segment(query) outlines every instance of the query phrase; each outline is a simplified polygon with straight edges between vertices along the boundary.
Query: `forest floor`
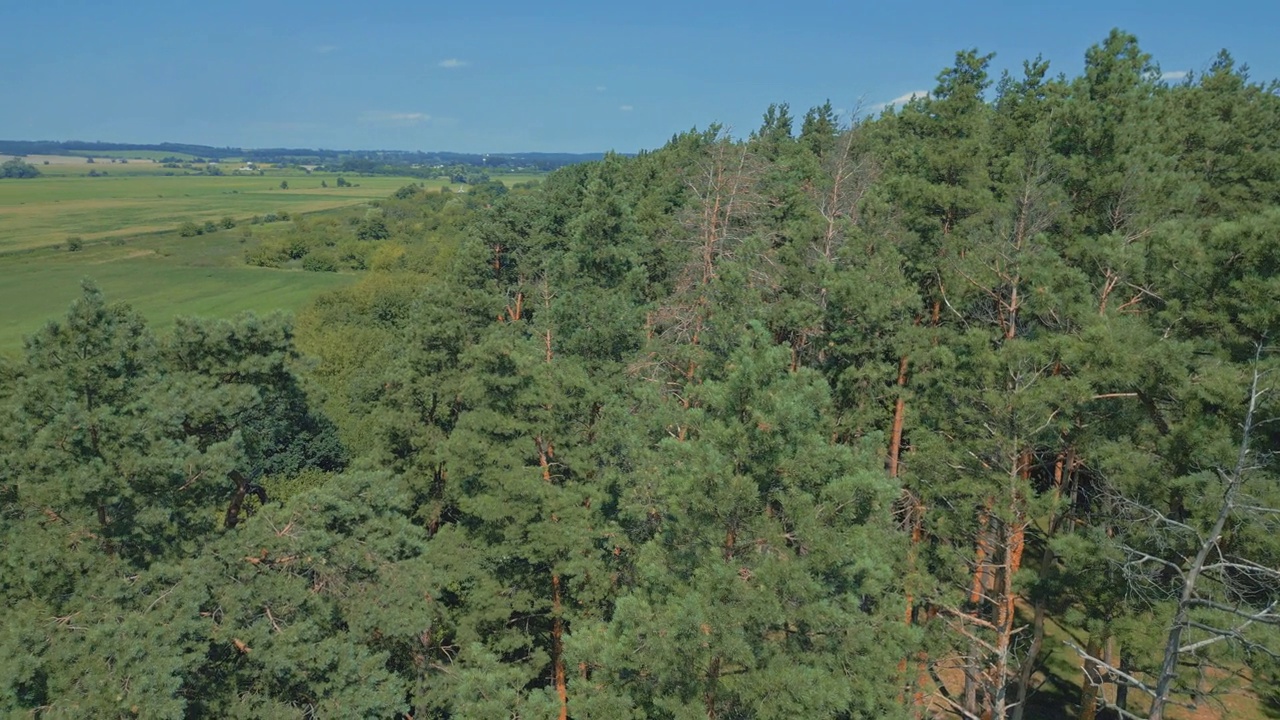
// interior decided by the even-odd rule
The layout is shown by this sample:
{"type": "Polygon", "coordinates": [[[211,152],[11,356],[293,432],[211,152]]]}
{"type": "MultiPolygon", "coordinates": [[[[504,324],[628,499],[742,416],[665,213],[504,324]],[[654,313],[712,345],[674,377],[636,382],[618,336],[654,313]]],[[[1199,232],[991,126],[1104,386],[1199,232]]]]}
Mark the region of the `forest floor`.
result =
{"type": "MultiPolygon", "coordinates": [[[[1034,674],[1025,717],[1029,720],[1074,720],[1081,717],[1083,667],[1075,653],[1064,643],[1068,640],[1083,647],[1086,639],[1049,619],[1046,625],[1044,652],[1040,669],[1034,674]]],[[[1205,685],[1209,690],[1195,708],[1176,707],[1169,710],[1166,716],[1172,720],[1274,720],[1280,717],[1280,707],[1269,703],[1252,690],[1253,680],[1246,671],[1233,675],[1223,672],[1206,672],[1205,685]]],[[[924,690],[930,716],[940,718],[960,718],[939,695],[937,688],[931,685],[924,690]]],[[[963,693],[963,672],[959,665],[944,665],[939,674],[952,698],[960,698],[963,693]]],[[[1140,715],[1148,705],[1136,690],[1130,693],[1129,710],[1140,715]]],[[[1102,692],[1108,699],[1115,699],[1116,685],[1108,683],[1103,685],[1102,692]]],[[[1020,604],[1020,620],[1030,624],[1031,608],[1020,604]]],[[[1100,713],[1097,718],[1109,718],[1114,716],[1100,713]]]]}

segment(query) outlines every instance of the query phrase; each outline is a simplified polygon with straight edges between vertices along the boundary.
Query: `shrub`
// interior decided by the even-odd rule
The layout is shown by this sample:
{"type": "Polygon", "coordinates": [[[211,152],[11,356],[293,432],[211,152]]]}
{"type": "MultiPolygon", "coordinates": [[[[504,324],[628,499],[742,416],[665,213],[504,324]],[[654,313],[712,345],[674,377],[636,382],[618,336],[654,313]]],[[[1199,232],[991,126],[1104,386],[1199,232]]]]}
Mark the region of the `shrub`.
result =
{"type": "Polygon", "coordinates": [[[284,260],[280,255],[278,249],[264,246],[260,246],[252,249],[246,249],[244,253],[245,264],[261,267],[278,268],[284,260]]]}
{"type": "Polygon", "coordinates": [[[373,251],[368,260],[368,265],[371,270],[380,271],[390,271],[403,269],[406,265],[406,259],[407,249],[401,244],[381,244],[373,251]]]}
{"type": "Polygon", "coordinates": [[[308,255],[310,248],[307,243],[306,239],[298,235],[294,235],[289,237],[283,242],[281,251],[288,259],[295,260],[303,258],[308,255]]]}
{"type": "Polygon", "coordinates": [[[338,269],[338,261],[331,253],[310,253],[303,258],[302,263],[302,269],[315,272],[336,272],[338,269]]]}
{"type": "Polygon", "coordinates": [[[365,219],[357,229],[356,234],[357,238],[361,240],[384,240],[390,237],[390,232],[384,220],[378,216],[372,216],[365,219]]]}
{"type": "Polygon", "coordinates": [[[393,196],[397,199],[403,200],[412,198],[420,192],[420,188],[414,184],[409,184],[398,189],[393,196]]]}
{"type": "Polygon", "coordinates": [[[78,236],[68,237],[66,243],[68,252],[79,252],[83,247],[83,239],[78,236]]]}
{"type": "Polygon", "coordinates": [[[229,216],[225,216],[219,221],[220,226],[224,229],[231,229],[235,227],[235,223],[234,219],[229,216]]]}
{"type": "Polygon", "coordinates": [[[202,232],[205,234],[211,234],[217,231],[218,227],[213,221],[206,221],[202,227],[202,232]]]}
{"type": "Polygon", "coordinates": [[[342,265],[353,270],[364,270],[368,269],[368,258],[370,246],[365,244],[352,241],[348,241],[339,247],[339,260],[342,265]]]}
{"type": "Polygon", "coordinates": [[[179,226],[178,232],[181,237],[194,237],[203,234],[203,229],[192,221],[188,221],[179,226]]]}

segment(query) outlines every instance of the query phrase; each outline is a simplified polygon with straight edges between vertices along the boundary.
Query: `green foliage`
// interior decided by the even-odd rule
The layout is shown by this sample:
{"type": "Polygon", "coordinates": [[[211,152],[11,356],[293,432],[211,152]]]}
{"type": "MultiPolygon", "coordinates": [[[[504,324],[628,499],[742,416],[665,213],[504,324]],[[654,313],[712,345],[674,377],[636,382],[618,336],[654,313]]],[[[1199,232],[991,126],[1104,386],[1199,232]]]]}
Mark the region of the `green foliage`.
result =
{"type": "Polygon", "coordinates": [[[0,178],[9,179],[26,179],[35,178],[41,175],[41,171],[34,166],[25,162],[17,156],[0,165],[0,178]]]}
{"type": "Polygon", "coordinates": [[[371,215],[364,219],[356,229],[356,237],[361,240],[384,240],[390,237],[390,232],[385,221],[378,215],[371,215]]]}
{"type": "Polygon", "coordinates": [[[281,317],[212,322],[182,321],[170,337],[156,341],[141,318],[124,306],[107,305],[96,288],[88,284],[63,321],[51,323],[28,340],[25,359],[6,380],[2,409],[6,421],[0,463],[5,479],[3,540],[6,549],[0,593],[22,613],[38,612],[67,621],[33,625],[25,631],[5,623],[6,657],[15,657],[13,642],[32,642],[25,664],[8,675],[0,698],[6,709],[83,707],[105,715],[136,707],[163,715],[180,715],[204,677],[200,663],[214,637],[196,587],[174,593],[202,571],[186,567],[218,536],[219,518],[225,509],[229,526],[242,516],[247,477],[296,475],[305,469],[339,470],[345,457],[330,426],[313,414],[289,364],[293,356],[289,324],[281,317]]]}
{"type": "Polygon", "coordinates": [[[339,268],[338,260],[334,255],[322,252],[314,252],[306,254],[302,259],[302,266],[304,270],[315,272],[337,272],[339,268]]]}
{"type": "Polygon", "coordinates": [[[393,194],[394,199],[403,200],[409,199],[422,192],[422,188],[415,184],[410,184],[402,187],[393,194]]]}

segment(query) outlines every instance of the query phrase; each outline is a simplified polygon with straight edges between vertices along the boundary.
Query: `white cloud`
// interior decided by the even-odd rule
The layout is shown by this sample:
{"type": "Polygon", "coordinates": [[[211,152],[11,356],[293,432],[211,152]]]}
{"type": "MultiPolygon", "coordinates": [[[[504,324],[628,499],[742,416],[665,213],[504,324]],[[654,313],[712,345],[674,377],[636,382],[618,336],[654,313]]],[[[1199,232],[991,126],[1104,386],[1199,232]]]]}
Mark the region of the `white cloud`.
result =
{"type": "Polygon", "coordinates": [[[917,97],[924,98],[930,97],[928,90],[914,90],[887,101],[871,105],[868,109],[871,112],[879,112],[886,108],[899,106],[908,102],[917,97]]]}
{"type": "Polygon", "coordinates": [[[470,62],[456,58],[449,58],[439,62],[438,66],[442,68],[453,69],[461,68],[470,65],[470,62]]]}
{"type": "Polygon", "coordinates": [[[598,92],[605,92],[607,89],[607,87],[603,85],[599,85],[595,87],[595,91],[598,92]]]}
{"type": "Polygon", "coordinates": [[[629,112],[634,109],[632,105],[621,105],[618,110],[625,112],[629,112]]]}
{"type": "Polygon", "coordinates": [[[420,112],[399,112],[377,111],[368,111],[361,114],[360,121],[369,124],[397,127],[408,127],[422,124],[431,120],[433,116],[420,112]]]}
{"type": "Polygon", "coordinates": [[[1184,79],[1188,75],[1188,71],[1170,71],[1168,72],[1164,72],[1160,77],[1161,80],[1168,81],[1176,81],[1184,79]]]}
{"type": "Polygon", "coordinates": [[[338,49],[338,46],[334,45],[323,45],[315,47],[315,52],[318,54],[327,54],[332,52],[338,49]]]}

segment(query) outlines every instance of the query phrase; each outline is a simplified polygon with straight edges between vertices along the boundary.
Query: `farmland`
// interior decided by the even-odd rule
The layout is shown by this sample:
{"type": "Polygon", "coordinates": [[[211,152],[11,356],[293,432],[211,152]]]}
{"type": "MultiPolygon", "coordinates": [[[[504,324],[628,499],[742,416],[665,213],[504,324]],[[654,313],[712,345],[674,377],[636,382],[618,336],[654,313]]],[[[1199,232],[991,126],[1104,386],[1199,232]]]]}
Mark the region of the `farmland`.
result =
{"type": "MultiPolygon", "coordinates": [[[[187,221],[215,221],[228,216],[240,221],[271,212],[306,213],[384,197],[412,180],[406,178],[383,176],[347,178],[351,185],[337,188],[337,174],[268,169],[264,175],[240,175],[164,174],[163,166],[149,161],[134,161],[127,164],[98,161],[91,165],[76,157],[53,157],[47,166],[39,155],[26,159],[42,170],[41,178],[0,181],[0,254],[62,244],[69,237],[79,237],[89,244],[106,239],[172,230],[187,221]],[[87,177],[88,171],[107,174],[87,177]]],[[[448,183],[441,180],[424,182],[438,187],[448,183]]]]}
{"type": "Polygon", "coordinates": [[[59,316],[79,293],[83,279],[92,279],[111,301],[126,301],[153,321],[159,330],[170,326],[175,316],[231,316],[247,310],[262,314],[278,309],[295,310],[319,292],[353,282],[355,275],[267,269],[245,266],[241,260],[243,234],[232,231],[184,239],[171,232],[122,244],[97,244],[75,253],[46,248],[0,257],[0,355],[12,355],[21,349],[22,338],[39,328],[47,319],[59,316]]]}
{"type": "MultiPolygon", "coordinates": [[[[82,280],[91,279],[103,289],[109,300],[127,301],[163,329],[179,315],[229,316],[244,311],[296,310],[321,291],[354,282],[355,274],[307,272],[246,266],[243,253],[273,233],[272,226],[249,226],[253,216],[286,213],[294,217],[381,199],[414,180],[390,176],[348,177],[351,186],[337,187],[337,174],[268,168],[265,175],[165,175],[162,165],[137,158],[126,164],[102,159],[88,165],[83,157],[32,156],[25,159],[39,167],[43,175],[33,179],[0,181],[0,354],[12,355],[21,348],[22,338],[61,313],[79,292],[82,280]],[[237,228],[194,237],[180,237],[176,229],[185,222],[218,222],[229,217],[237,228]],[[70,238],[78,238],[79,252],[67,252],[70,238]],[[107,176],[87,177],[87,171],[107,172],[107,176]]],[[[447,184],[442,180],[423,182],[429,188],[447,184]]],[[[506,176],[508,182],[524,181],[528,176],[506,176]]]]}

